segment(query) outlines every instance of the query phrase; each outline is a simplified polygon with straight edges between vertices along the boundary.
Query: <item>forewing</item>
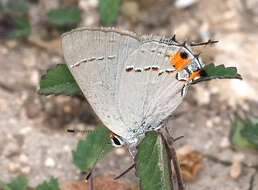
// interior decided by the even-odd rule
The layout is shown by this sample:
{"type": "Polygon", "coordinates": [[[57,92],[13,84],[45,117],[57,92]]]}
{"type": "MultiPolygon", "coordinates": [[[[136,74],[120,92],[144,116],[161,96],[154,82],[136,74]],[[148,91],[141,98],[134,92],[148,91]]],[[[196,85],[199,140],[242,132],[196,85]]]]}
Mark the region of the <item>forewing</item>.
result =
{"type": "Polygon", "coordinates": [[[127,131],[123,123],[120,118],[117,101],[117,95],[122,70],[128,55],[140,45],[139,38],[134,33],[126,32],[127,31],[122,32],[111,28],[96,29],[88,28],[81,28],[65,34],[62,37],[62,45],[64,56],[70,70],[80,87],[84,95],[102,122],[113,132],[123,137],[126,135],[127,131]]]}

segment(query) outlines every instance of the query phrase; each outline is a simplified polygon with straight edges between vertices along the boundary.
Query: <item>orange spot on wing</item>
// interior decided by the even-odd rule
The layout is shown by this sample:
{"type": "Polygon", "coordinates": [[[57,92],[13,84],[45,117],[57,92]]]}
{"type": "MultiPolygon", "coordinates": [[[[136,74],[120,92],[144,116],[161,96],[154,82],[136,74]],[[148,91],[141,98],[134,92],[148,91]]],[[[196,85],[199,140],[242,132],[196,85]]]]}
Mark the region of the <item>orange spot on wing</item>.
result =
{"type": "Polygon", "coordinates": [[[200,73],[199,72],[201,71],[197,71],[193,73],[192,73],[189,78],[191,80],[197,78],[195,77],[200,77],[200,73]]]}
{"type": "Polygon", "coordinates": [[[184,68],[187,64],[191,62],[191,59],[184,59],[181,57],[180,50],[178,50],[176,54],[172,55],[171,54],[167,54],[167,56],[170,56],[168,57],[173,58],[171,62],[172,66],[173,64],[177,70],[180,70],[184,68]]]}
{"type": "Polygon", "coordinates": [[[130,69],[126,69],[126,72],[130,72],[133,71],[133,68],[128,68],[130,69]]]}
{"type": "Polygon", "coordinates": [[[110,133],[110,137],[114,137],[115,135],[115,133],[111,132],[110,133]]]}

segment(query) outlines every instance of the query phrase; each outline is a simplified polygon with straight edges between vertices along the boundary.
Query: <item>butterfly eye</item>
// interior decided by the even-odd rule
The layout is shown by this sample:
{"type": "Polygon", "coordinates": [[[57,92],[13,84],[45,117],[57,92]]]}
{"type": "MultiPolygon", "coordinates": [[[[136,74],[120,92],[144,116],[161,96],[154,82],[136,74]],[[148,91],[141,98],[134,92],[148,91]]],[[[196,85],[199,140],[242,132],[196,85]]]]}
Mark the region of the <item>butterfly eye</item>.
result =
{"type": "Polygon", "coordinates": [[[113,146],[118,147],[122,147],[125,143],[122,138],[119,137],[115,135],[116,136],[111,137],[111,142],[113,146]]]}
{"type": "Polygon", "coordinates": [[[188,54],[184,51],[180,52],[180,57],[183,59],[187,59],[188,58],[188,54]]]}

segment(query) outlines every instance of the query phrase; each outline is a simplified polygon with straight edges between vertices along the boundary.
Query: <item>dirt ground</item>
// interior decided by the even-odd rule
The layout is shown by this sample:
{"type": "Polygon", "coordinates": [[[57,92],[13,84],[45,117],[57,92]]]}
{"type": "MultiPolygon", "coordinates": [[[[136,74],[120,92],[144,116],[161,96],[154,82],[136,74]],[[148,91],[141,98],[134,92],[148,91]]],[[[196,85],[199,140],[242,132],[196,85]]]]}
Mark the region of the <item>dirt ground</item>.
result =
{"type": "MultiPolygon", "coordinates": [[[[233,148],[230,141],[230,119],[234,111],[244,110],[258,116],[258,62],[257,58],[258,46],[258,2],[254,0],[245,1],[237,0],[198,0],[191,6],[184,8],[176,8],[172,0],[144,0],[134,1],[124,0],[115,26],[124,29],[132,30],[138,33],[150,33],[170,36],[176,32],[178,40],[203,41],[211,38],[221,41],[215,46],[202,49],[202,55],[205,61],[237,67],[244,80],[216,80],[195,85],[190,88],[185,100],[168,123],[170,131],[173,136],[185,136],[177,144],[178,149],[188,144],[203,156],[202,162],[203,166],[194,180],[186,182],[187,189],[198,190],[206,189],[245,190],[258,190],[258,152],[253,150],[233,148]],[[231,165],[237,158],[241,158],[242,168],[238,177],[234,179],[230,176],[231,165]]],[[[28,174],[29,184],[32,188],[51,176],[58,178],[60,184],[81,179],[83,174],[73,165],[71,151],[75,149],[78,141],[83,135],[72,135],[65,132],[67,128],[93,129],[99,122],[87,102],[75,98],[63,96],[41,96],[37,94],[40,78],[48,68],[64,62],[60,47],[60,38],[54,33],[51,38],[47,38],[47,31],[43,28],[45,20],[44,15],[48,10],[65,6],[61,0],[39,0],[38,4],[31,5],[29,14],[32,27],[32,36],[26,40],[0,40],[0,47],[0,179],[7,182],[19,174],[28,174]]],[[[95,176],[112,173],[119,174],[133,162],[125,148],[118,148],[97,164],[95,176]]],[[[83,19],[80,26],[100,26],[97,0],[76,0],[69,2],[77,3],[83,12],[83,19]]],[[[121,180],[135,188],[138,182],[133,170],[121,180]]]]}

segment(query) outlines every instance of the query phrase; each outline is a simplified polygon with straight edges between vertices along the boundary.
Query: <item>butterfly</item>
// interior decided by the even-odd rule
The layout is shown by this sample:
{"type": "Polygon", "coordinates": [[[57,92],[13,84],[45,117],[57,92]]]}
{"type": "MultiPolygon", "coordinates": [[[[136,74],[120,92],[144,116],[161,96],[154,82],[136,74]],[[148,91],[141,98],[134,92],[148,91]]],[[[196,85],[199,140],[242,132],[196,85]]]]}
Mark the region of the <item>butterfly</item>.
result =
{"type": "Polygon", "coordinates": [[[129,31],[124,31],[113,28],[79,28],[67,33],[62,36],[62,47],[65,59],[69,69],[80,87],[84,95],[97,115],[103,123],[111,132],[111,141],[114,146],[119,147],[125,144],[130,144],[129,148],[134,147],[144,136],[147,131],[156,130],[163,127],[163,123],[175,110],[181,103],[187,92],[187,89],[194,80],[205,75],[203,68],[205,66],[198,53],[197,55],[186,42],[182,43],[176,41],[175,37],[168,39],[159,36],[139,35],[129,31]]]}

